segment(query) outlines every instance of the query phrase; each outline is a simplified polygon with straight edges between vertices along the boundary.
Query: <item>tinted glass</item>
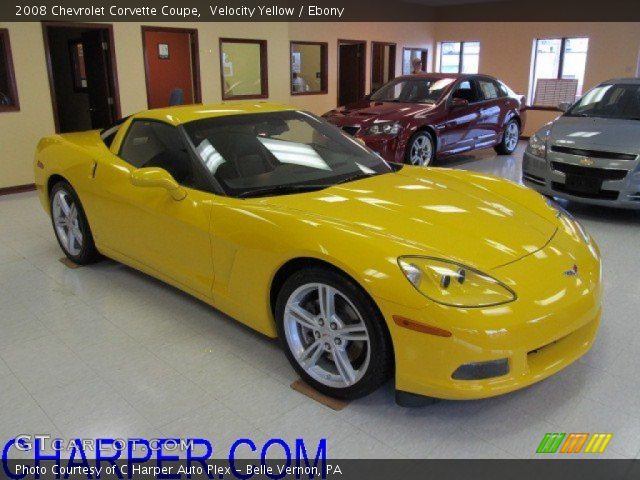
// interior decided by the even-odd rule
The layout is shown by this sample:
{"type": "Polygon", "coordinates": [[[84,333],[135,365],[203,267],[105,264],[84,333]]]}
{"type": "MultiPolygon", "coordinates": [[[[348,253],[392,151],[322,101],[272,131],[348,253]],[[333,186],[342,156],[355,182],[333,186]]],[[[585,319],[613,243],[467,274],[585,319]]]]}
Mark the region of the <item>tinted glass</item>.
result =
{"type": "Polygon", "coordinates": [[[370,99],[374,101],[406,102],[411,103],[435,103],[441,98],[448,88],[455,80],[451,78],[438,79],[434,78],[400,78],[391,81],[372,94],[370,99]]]}
{"type": "Polygon", "coordinates": [[[599,86],[586,93],[565,115],[572,116],[598,117],[640,120],[640,84],[612,84],[599,86]]]}
{"type": "Polygon", "coordinates": [[[356,141],[345,135],[339,130],[314,116],[304,112],[288,111],[282,112],[238,115],[201,120],[185,124],[185,130],[195,146],[197,154],[208,172],[223,188],[228,195],[241,197],[293,193],[296,188],[320,189],[358,177],[392,172],[391,167],[379,157],[356,141]]]}
{"type": "Polygon", "coordinates": [[[497,84],[490,80],[486,79],[479,79],[478,82],[479,87],[485,100],[498,99],[501,95],[499,91],[497,84]]]}
{"type": "Polygon", "coordinates": [[[196,178],[192,162],[178,129],[162,122],[153,121],[135,120],[129,128],[120,151],[120,157],[135,167],[139,168],[148,167],[154,167],[161,168],[169,172],[178,183],[184,186],[191,187],[195,186],[196,178]]]}

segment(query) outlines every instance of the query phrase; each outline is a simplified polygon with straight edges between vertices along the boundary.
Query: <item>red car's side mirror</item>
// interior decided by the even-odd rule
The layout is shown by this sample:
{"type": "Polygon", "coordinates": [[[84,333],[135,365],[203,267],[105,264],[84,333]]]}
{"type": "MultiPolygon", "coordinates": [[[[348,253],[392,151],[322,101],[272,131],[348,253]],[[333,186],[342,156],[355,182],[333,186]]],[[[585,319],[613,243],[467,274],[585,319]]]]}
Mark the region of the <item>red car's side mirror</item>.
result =
{"type": "Polygon", "coordinates": [[[451,105],[450,103],[451,108],[458,108],[467,107],[469,104],[468,100],[462,98],[458,98],[454,97],[453,99],[452,97],[451,105]]]}

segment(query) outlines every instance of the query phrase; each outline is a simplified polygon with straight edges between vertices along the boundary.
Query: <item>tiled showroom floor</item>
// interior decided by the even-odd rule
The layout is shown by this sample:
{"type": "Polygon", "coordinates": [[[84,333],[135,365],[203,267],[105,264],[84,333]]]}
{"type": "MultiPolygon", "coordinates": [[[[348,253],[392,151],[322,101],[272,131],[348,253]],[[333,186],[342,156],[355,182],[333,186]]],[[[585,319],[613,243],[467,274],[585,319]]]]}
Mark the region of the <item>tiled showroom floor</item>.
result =
{"type": "MultiPolygon", "coordinates": [[[[469,402],[445,402],[419,409],[403,409],[394,404],[392,384],[336,413],[289,388],[296,377],[276,343],[253,332],[198,301],[147,276],[109,260],[93,266],[71,269],[57,261],[63,256],[34,192],[0,197],[0,442],[21,433],[48,433],[62,437],[205,436],[223,453],[236,438],[247,436],[259,443],[274,436],[290,439],[301,437],[309,445],[326,436],[330,458],[436,457],[457,458],[532,457],[545,432],[613,432],[613,438],[604,456],[640,458],[640,217],[640,213],[568,205],[601,245],[604,262],[605,289],[603,322],[595,347],[585,358],[550,379],[522,391],[495,399],[469,402]]],[[[514,157],[497,157],[490,151],[456,157],[445,165],[494,173],[513,179],[521,177],[521,148],[514,157]]]]}

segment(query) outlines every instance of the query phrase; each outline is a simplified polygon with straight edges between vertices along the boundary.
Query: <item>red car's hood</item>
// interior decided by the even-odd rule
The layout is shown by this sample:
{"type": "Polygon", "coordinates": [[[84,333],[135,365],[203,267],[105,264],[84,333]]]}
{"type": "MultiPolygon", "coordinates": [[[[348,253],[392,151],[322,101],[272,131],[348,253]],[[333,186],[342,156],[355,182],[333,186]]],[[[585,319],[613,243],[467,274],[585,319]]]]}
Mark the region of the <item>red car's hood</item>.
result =
{"type": "Polygon", "coordinates": [[[414,117],[427,114],[435,108],[435,104],[425,104],[393,102],[359,101],[326,113],[324,117],[330,121],[341,124],[351,122],[361,123],[369,121],[396,121],[404,119],[408,117],[414,117]]]}

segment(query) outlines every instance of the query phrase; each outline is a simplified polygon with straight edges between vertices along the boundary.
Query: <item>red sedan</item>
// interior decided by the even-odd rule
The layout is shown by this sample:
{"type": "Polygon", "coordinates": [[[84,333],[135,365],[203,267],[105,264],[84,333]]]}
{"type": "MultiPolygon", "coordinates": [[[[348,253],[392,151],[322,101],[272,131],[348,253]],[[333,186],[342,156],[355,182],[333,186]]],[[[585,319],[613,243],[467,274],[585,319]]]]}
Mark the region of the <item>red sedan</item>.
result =
{"type": "Polygon", "coordinates": [[[431,164],[435,157],[442,157],[474,149],[493,147],[500,155],[514,152],[525,121],[525,106],[524,97],[516,94],[501,81],[486,75],[419,74],[395,78],[361,101],[327,112],[323,117],[349,134],[361,140],[388,161],[424,166],[431,164]]]}

